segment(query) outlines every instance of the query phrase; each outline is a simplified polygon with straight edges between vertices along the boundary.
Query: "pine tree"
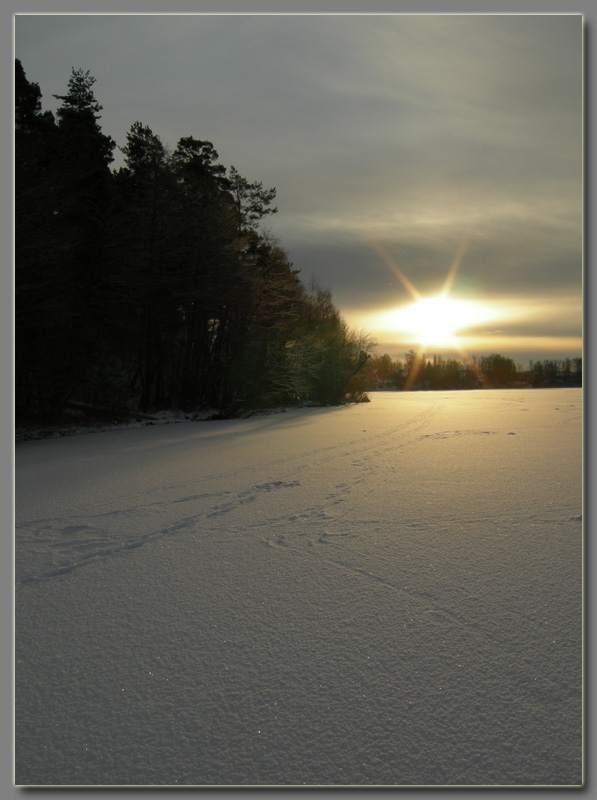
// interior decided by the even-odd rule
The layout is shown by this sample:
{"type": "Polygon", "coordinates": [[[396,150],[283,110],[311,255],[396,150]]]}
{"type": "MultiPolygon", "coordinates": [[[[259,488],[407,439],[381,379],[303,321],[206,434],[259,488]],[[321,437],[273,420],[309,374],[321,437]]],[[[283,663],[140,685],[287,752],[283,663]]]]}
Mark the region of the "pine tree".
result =
{"type": "Polygon", "coordinates": [[[262,219],[267,215],[277,213],[278,209],[270,206],[276,195],[276,188],[264,189],[262,182],[249,183],[246,179],[242,177],[236,168],[232,166],[229,171],[228,179],[230,193],[237,211],[240,231],[246,230],[255,231],[262,219]]]}
{"type": "Polygon", "coordinates": [[[108,333],[113,322],[113,292],[106,275],[106,249],[110,216],[112,176],[109,169],[115,144],[109,136],[104,135],[98,122],[101,107],[95,99],[92,87],[95,81],[88,72],[73,69],[66,94],[58,97],[63,102],[57,113],[57,141],[55,165],[56,187],[54,208],[60,244],[60,281],[56,288],[61,294],[62,313],[57,323],[61,335],[60,354],[64,393],[67,397],[78,387],[83,386],[107,353],[109,344],[108,333]]]}
{"type": "Polygon", "coordinates": [[[59,283],[61,247],[55,212],[56,204],[56,166],[57,132],[52,113],[42,111],[42,95],[38,84],[28,81],[21,63],[17,58],[15,62],[15,350],[16,360],[15,393],[16,411],[20,416],[38,413],[48,413],[63,402],[62,394],[55,390],[54,370],[56,359],[52,342],[55,323],[62,310],[56,290],[59,283]]]}
{"type": "Polygon", "coordinates": [[[160,138],[147,126],[138,121],[130,127],[123,150],[126,165],[114,175],[119,205],[118,246],[115,255],[117,278],[125,303],[120,323],[123,344],[128,344],[128,354],[132,362],[135,383],[140,387],[139,405],[142,410],[169,404],[172,392],[168,387],[166,372],[176,360],[171,343],[177,333],[177,314],[172,277],[177,261],[176,255],[175,218],[177,188],[170,157],[160,138]]]}

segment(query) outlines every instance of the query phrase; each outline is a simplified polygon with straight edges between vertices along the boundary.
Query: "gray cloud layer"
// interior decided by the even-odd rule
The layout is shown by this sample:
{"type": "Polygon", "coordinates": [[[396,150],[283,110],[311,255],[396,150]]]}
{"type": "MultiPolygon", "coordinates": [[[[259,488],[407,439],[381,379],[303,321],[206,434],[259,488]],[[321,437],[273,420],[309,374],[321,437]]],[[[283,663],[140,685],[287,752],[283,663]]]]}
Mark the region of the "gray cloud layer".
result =
{"type": "Polygon", "coordinates": [[[56,107],[50,95],[63,92],[72,66],[88,69],[97,77],[96,95],[104,106],[103,129],[123,145],[129,125],[139,118],[171,145],[186,134],[213,141],[225,166],[235,165],[247,178],[277,187],[280,212],[268,223],[308,282],[312,274],[331,290],[341,310],[386,308],[409,299],[404,288],[367,242],[380,243],[420,291],[438,291],[464,237],[470,240],[453,288],[464,295],[545,299],[546,314],[523,329],[549,336],[555,329],[580,332],[582,259],[582,20],[578,15],[442,15],[16,16],[14,54],[22,60],[28,78],[41,84],[45,108],[56,107]],[[565,321],[550,322],[549,304],[564,296],[577,299],[565,321]]]}

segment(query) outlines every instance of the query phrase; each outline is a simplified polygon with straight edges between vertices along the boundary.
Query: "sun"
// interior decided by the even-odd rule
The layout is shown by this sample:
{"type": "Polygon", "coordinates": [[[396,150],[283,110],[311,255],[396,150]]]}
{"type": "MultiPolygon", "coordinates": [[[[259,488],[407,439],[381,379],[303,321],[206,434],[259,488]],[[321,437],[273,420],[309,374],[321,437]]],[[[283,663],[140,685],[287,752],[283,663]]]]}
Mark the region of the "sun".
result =
{"type": "Polygon", "coordinates": [[[390,312],[390,323],[394,331],[410,335],[421,345],[454,345],[458,332],[487,320],[489,310],[481,302],[454,298],[445,293],[427,297],[421,296],[414,302],[390,312]]]}
{"type": "Polygon", "coordinates": [[[368,321],[375,330],[400,338],[406,343],[424,348],[435,347],[461,350],[464,343],[462,335],[466,330],[502,317],[504,312],[486,301],[459,298],[450,296],[446,290],[438,294],[430,296],[418,295],[413,302],[378,313],[368,321]]]}

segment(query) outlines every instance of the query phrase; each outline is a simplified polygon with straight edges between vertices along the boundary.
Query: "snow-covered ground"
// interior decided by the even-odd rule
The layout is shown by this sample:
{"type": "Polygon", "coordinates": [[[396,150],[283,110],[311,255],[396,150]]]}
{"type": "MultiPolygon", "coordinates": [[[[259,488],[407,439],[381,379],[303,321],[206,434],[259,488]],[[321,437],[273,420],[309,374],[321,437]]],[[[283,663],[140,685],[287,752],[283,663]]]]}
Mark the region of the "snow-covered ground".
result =
{"type": "Polygon", "coordinates": [[[180,423],[22,443],[16,446],[15,569],[15,751],[17,784],[172,785],[578,785],[582,780],[582,392],[577,389],[372,394],[372,403],[331,409],[301,409],[247,420],[180,423]]]}

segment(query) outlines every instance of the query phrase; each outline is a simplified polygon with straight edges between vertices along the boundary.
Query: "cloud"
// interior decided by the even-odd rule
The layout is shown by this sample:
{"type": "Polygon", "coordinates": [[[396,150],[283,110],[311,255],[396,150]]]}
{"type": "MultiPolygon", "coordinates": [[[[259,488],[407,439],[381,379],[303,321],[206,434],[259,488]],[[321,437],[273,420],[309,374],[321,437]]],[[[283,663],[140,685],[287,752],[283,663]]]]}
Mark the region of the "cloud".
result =
{"type": "MultiPolygon", "coordinates": [[[[121,144],[134,120],[145,122],[171,147],[186,134],[212,141],[226,166],[235,165],[246,178],[276,187],[279,213],[266,222],[306,280],[315,275],[332,293],[341,310],[375,309],[408,299],[405,289],[367,242],[381,244],[421,293],[439,289],[464,237],[470,240],[453,286],[455,292],[499,297],[551,297],[555,293],[576,298],[568,312],[567,331],[580,331],[582,256],[582,19],[580,15],[473,14],[469,15],[298,15],[57,15],[16,17],[15,50],[30,80],[39,81],[46,108],[51,106],[53,93],[63,93],[72,66],[89,69],[96,78],[96,95],[104,107],[102,128],[121,144]]],[[[546,310],[545,331],[549,333],[550,319],[546,310]]]]}

